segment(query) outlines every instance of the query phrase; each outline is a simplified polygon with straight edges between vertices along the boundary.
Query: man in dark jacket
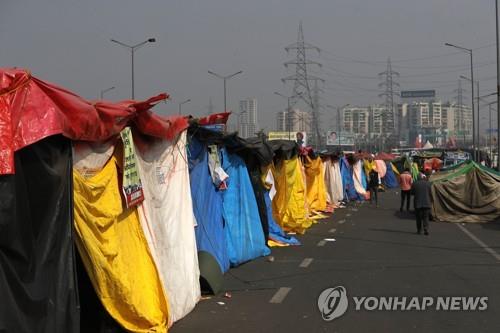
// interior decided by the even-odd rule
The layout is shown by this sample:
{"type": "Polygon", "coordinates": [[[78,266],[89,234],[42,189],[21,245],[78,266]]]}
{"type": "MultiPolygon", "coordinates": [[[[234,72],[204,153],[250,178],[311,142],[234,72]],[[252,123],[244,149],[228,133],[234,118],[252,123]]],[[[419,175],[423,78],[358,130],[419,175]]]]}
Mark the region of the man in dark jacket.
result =
{"type": "Polygon", "coordinates": [[[416,214],[416,219],[417,233],[421,234],[423,224],[424,234],[428,236],[429,221],[429,217],[431,205],[431,184],[428,180],[429,174],[426,175],[420,174],[417,181],[412,184],[412,191],[414,194],[414,206],[416,214]]]}

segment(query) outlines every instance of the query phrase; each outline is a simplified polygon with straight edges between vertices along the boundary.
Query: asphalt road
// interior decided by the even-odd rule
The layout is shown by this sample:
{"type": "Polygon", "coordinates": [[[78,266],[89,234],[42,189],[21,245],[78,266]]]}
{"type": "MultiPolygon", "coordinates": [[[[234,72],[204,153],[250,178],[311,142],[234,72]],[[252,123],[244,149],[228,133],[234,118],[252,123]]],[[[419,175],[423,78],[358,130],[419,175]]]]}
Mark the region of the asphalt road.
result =
{"type": "Polygon", "coordinates": [[[380,194],[380,207],[375,208],[366,203],[354,203],[348,208],[336,210],[331,217],[315,225],[299,238],[302,243],[301,247],[272,248],[273,261],[263,257],[231,270],[225,277],[225,288],[231,295],[230,299],[223,294],[202,300],[192,313],[174,325],[171,332],[395,332],[409,331],[418,332],[500,332],[500,224],[472,225],[460,225],[449,223],[431,223],[429,236],[417,235],[413,214],[399,214],[399,195],[393,191],[380,194]],[[352,296],[404,296],[408,297],[467,296],[488,296],[488,309],[483,311],[437,311],[434,307],[421,311],[378,311],[356,310],[352,296]],[[324,289],[336,286],[346,287],[349,304],[347,311],[340,317],[328,322],[323,320],[318,309],[318,297],[324,289]],[[322,241],[332,237],[335,241],[322,241]]]}

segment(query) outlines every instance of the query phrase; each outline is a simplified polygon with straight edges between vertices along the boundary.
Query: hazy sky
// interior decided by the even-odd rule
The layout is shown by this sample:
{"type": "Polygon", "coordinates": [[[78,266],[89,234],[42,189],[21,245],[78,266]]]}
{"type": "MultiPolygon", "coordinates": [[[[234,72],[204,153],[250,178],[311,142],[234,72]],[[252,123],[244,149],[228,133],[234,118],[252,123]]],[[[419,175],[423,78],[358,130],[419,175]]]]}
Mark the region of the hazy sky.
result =
{"type": "MultiPolygon", "coordinates": [[[[377,73],[385,71],[387,56],[393,60],[393,69],[401,73],[401,89],[435,89],[443,100],[452,99],[459,75],[469,76],[469,55],[442,45],[448,42],[475,49],[476,78],[480,80],[481,95],[495,90],[496,69],[494,4],[493,0],[259,0],[179,0],[175,1],[119,0],[0,0],[0,67],[28,67],[37,77],[63,86],[88,99],[97,98],[101,89],[117,86],[105,96],[113,101],[130,97],[130,52],[108,41],[113,38],[132,45],[154,36],[158,43],[147,45],[136,52],[136,98],[146,98],[166,90],[173,97],[171,102],[159,106],[155,109],[164,114],[175,114],[178,109],[178,102],[189,98],[193,101],[183,106],[183,112],[197,115],[206,114],[210,96],[218,112],[223,109],[223,82],[207,74],[207,69],[226,75],[243,69],[243,74],[228,81],[228,107],[237,111],[238,100],[248,97],[258,98],[259,124],[268,130],[275,128],[275,113],[286,108],[286,101],[272,92],[292,93],[292,84],[283,85],[280,78],[294,73],[292,68],[286,69],[282,63],[295,57],[285,52],[284,47],[296,41],[299,23],[302,19],[306,41],[323,49],[319,55],[311,53],[311,58],[324,64],[322,69],[314,68],[314,75],[325,78],[321,103],[337,106],[348,103],[355,105],[383,102],[379,96],[377,73]]],[[[323,129],[329,126],[332,114],[330,109],[324,108],[322,117],[323,129]]],[[[470,97],[470,85],[464,81],[464,87],[470,97]]]]}

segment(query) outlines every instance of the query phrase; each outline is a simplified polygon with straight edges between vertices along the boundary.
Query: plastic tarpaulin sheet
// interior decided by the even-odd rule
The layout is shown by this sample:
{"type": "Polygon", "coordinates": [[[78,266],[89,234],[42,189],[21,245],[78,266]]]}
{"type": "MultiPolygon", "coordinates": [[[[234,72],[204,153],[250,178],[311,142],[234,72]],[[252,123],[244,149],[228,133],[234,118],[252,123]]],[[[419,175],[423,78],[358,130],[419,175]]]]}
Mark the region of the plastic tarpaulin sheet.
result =
{"type": "Polygon", "coordinates": [[[397,188],[399,185],[396,176],[393,171],[391,162],[387,162],[386,169],[387,170],[385,175],[382,179],[383,184],[388,188],[397,188]]]}
{"type": "Polygon", "coordinates": [[[306,187],[306,196],[308,205],[310,210],[315,211],[322,211],[326,210],[326,190],[323,173],[323,163],[320,157],[314,158],[315,159],[305,156],[306,161],[304,165],[305,169],[306,187]]]}
{"type": "Polygon", "coordinates": [[[124,209],[119,189],[116,159],[113,157],[98,174],[86,179],[75,170],[73,174],[74,182],[74,211],[76,238],[76,244],[87,272],[99,298],[108,312],[121,326],[132,332],[167,332],[168,307],[161,281],[140,225],[137,209],[124,209]]]}
{"type": "Polygon", "coordinates": [[[264,197],[266,209],[266,213],[269,229],[269,239],[279,244],[286,245],[300,245],[300,243],[295,237],[287,235],[283,230],[276,222],[273,217],[272,204],[272,200],[276,192],[275,193],[274,179],[271,170],[269,169],[266,176],[264,181],[266,185],[270,186],[270,190],[264,190],[264,197]]]}
{"type": "Polygon", "coordinates": [[[500,217],[500,174],[494,171],[481,166],[473,162],[469,162],[461,168],[457,168],[455,172],[437,177],[431,177],[432,185],[432,214],[438,221],[459,223],[466,222],[473,223],[494,221],[500,217]]]}
{"type": "Polygon", "coordinates": [[[385,175],[387,171],[386,163],[382,160],[375,160],[376,168],[376,169],[378,173],[380,178],[383,178],[385,175]]]}
{"type": "Polygon", "coordinates": [[[80,325],[75,276],[75,269],[71,211],[72,207],[71,178],[71,147],[69,141],[59,136],[47,138],[35,144],[15,152],[16,175],[0,175],[0,332],[30,333],[79,332],[80,325]]]}
{"type": "Polygon", "coordinates": [[[299,233],[304,233],[306,229],[312,225],[312,221],[308,216],[306,208],[304,182],[302,175],[300,163],[297,157],[287,160],[283,160],[273,167],[272,170],[276,188],[276,193],[273,199],[273,216],[278,223],[286,232],[291,231],[299,233]]]}
{"type": "MultiPolygon", "coordinates": [[[[365,188],[363,185],[363,178],[362,178],[364,174],[363,170],[362,161],[358,160],[353,167],[353,179],[354,187],[356,191],[360,198],[365,199],[366,199],[367,193],[365,188]]],[[[366,184],[366,180],[365,178],[365,182],[366,184]]]]}
{"type": "Polygon", "coordinates": [[[168,297],[169,311],[169,322],[173,323],[186,315],[193,309],[200,298],[199,268],[194,228],[196,223],[193,212],[186,147],[186,131],[183,131],[176,142],[159,139],[150,142],[142,141],[138,135],[135,136],[138,166],[144,192],[145,200],[138,208],[141,225],[160,275],[164,289],[168,297]]]}
{"type": "Polygon", "coordinates": [[[153,136],[168,139],[172,139],[181,131],[187,127],[187,120],[183,117],[160,117],[148,110],[156,103],[167,98],[168,94],[161,94],[142,102],[129,100],[115,103],[101,101],[93,102],[87,101],[73,93],[55,85],[32,77],[28,71],[19,69],[0,69],[0,174],[7,174],[14,173],[13,155],[15,151],[51,135],[60,134],[73,140],[92,141],[103,141],[117,134],[128,125],[132,125],[142,133],[153,136]]]}
{"type": "Polygon", "coordinates": [[[348,200],[356,200],[358,197],[356,190],[354,186],[353,176],[353,172],[352,169],[347,161],[344,156],[344,158],[341,158],[340,163],[342,179],[342,183],[344,187],[345,194],[348,200]]]}
{"type": "Polygon", "coordinates": [[[344,199],[343,187],[342,182],[342,176],[340,170],[340,166],[339,162],[334,162],[330,160],[327,160],[324,165],[326,170],[325,173],[325,183],[327,192],[330,199],[330,203],[335,204],[340,201],[344,199]]]}
{"type": "Polygon", "coordinates": [[[256,201],[251,182],[244,161],[238,156],[234,154],[229,154],[225,149],[221,149],[223,168],[229,176],[227,183],[228,188],[222,192],[223,202],[223,215],[226,226],[226,241],[230,265],[235,266],[253,259],[270,254],[270,251],[266,244],[261,224],[256,201]]]}
{"type": "Polygon", "coordinates": [[[225,227],[222,212],[222,193],[215,188],[211,178],[208,166],[208,154],[206,146],[193,138],[189,145],[189,161],[190,181],[193,209],[197,224],[195,228],[196,242],[198,251],[205,251],[211,254],[217,261],[223,273],[229,271],[229,260],[226,246],[225,231],[225,227]]]}

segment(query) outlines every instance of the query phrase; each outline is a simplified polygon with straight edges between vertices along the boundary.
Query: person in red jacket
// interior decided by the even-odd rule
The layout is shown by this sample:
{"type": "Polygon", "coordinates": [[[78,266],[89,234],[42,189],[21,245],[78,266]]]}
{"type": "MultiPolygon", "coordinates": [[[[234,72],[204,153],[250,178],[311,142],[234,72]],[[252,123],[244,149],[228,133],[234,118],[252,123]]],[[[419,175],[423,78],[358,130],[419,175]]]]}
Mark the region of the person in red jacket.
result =
{"type": "Polygon", "coordinates": [[[400,176],[401,199],[401,201],[400,210],[402,213],[404,205],[406,199],[406,210],[409,211],[410,207],[411,188],[413,182],[412,177],[408,168],[406,168],[402,174],[400,176]]]}

